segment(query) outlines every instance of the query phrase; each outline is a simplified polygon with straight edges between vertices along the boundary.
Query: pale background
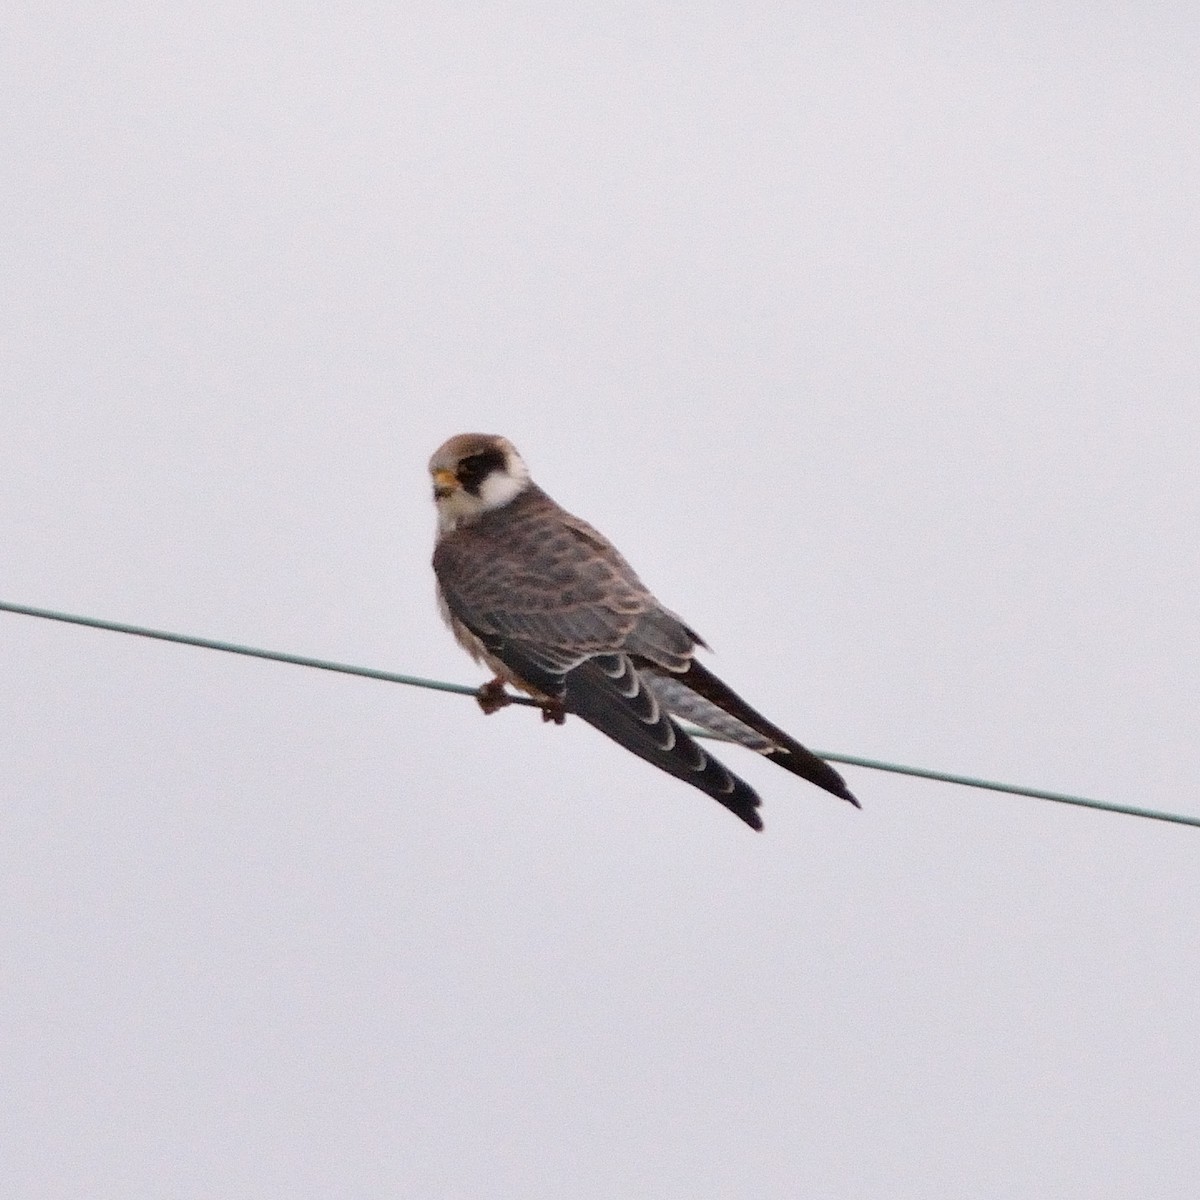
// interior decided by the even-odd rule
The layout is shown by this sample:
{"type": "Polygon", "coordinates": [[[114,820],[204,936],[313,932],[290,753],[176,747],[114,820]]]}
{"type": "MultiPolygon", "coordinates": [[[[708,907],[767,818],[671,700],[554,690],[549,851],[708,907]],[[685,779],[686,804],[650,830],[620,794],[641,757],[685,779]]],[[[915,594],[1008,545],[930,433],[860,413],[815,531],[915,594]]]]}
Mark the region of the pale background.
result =
{"type": "MultiPolygon", "coordinates": [[[[1199,814],[1200,18],[1195,4],[805,5],[564,5],[4,4],[0,45],[0,598],[466,682],[482,679],[441,626],[432,601],[427,455],[449,434],[475,428],[511,436],[548,492],[610,534],[658,593],[713,643],[719,673],[808,744],[1199,814]]],[[[764,835],[578,724],[548,729],[524,709],[484,719],[469,700],[0,614],[0,1193],[17,1198],[264,1197],[1194,1197],[1200,1172],[1200,831],[848,768],[862,814],[737,749],[725,755],[764,795],[764,835]]]]}

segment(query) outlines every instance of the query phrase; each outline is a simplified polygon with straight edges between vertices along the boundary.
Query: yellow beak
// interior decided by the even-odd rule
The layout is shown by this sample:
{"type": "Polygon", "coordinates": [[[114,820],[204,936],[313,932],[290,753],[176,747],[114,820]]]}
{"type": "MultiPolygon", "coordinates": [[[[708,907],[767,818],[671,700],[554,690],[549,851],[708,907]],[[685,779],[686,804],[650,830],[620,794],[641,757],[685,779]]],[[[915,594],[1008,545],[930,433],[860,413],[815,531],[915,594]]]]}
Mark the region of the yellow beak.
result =
{"type": "Polygon", "coordinates": [[[447,495],[456,490],[461,486],[455,474],[451,469],[437,469],[432,473],[435,495],[440,497],[447,495]]]}

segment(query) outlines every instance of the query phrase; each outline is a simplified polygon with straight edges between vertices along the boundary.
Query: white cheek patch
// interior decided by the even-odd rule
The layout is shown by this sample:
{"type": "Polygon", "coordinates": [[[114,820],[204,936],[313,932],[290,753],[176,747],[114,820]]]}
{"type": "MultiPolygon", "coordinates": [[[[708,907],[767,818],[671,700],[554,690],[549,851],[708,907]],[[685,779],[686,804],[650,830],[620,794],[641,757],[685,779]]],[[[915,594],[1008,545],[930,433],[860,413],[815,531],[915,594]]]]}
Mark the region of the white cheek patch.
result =
{"type": "Polygon", "coordinates": [[[479,486],[479,499],[483,508],[490,511],[510,503],[527,487],[528,478],[497,470],[487,476],[479,486]]]}

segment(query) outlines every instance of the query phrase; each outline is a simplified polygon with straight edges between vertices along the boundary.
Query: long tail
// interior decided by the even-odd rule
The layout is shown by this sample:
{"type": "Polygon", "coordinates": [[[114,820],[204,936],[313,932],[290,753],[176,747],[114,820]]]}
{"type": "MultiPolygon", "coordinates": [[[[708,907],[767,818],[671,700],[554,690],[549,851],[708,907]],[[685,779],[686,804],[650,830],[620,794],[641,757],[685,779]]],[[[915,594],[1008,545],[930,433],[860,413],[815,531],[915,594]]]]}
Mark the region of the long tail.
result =
{"type": "Polygon", "coordinates": [[[860,808],[860,804],[837,771],[759,713],[703,665],[693,659],[685,672],[669,672],[649,664],[638,664],[648,686],[671,712],[712,732],[753,749],[795,774],[860,808]]]}

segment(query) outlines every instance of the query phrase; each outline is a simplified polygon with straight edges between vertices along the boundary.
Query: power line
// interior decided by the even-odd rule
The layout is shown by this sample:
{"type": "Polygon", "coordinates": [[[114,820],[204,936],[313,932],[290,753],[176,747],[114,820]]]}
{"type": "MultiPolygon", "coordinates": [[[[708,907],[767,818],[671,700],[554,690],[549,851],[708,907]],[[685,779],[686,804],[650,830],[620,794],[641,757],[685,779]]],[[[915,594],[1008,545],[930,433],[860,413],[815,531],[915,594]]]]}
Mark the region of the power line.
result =
{"type": "MultiPolygon", "coordinates": [[[[478,688],[463,685],[227,642],[0,601],[0,611],[273,661],[451,693],[474,696],[478,688]]],[[[1088,798],[856,756],[814,751],[821,758],[833,762],[1065,804],[1179,824],[1200,827],[1200,817],[1102,801],[1088,798]]],[[[524,696],[511,695],[512,703],[536,707],[536,701],[524,696]]],[[[706,731],[688,728],[694,736],[715,737],[706,731]]]]}
{"type": "MultiPolygon", "coordinates": [[[[413,686],[474,696],[476,689],[468,686],[433,680],[288,653],[275,651],[216,640],[32,607],[15,605],[0,600],[0,610],[18,614],[224,652],[413,686]]],[[[515,695],[513,703],[535,705],[534,700],[515,695]]]]}

